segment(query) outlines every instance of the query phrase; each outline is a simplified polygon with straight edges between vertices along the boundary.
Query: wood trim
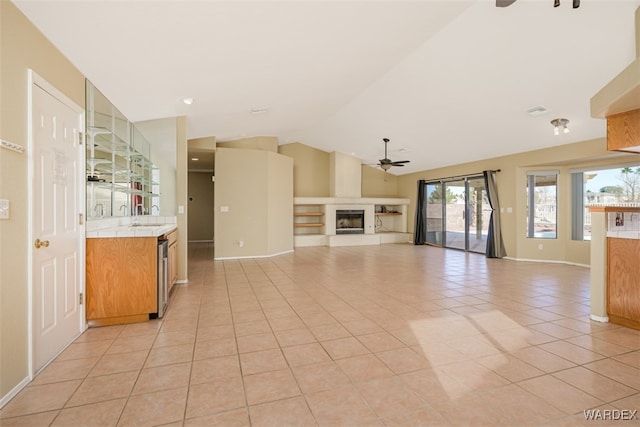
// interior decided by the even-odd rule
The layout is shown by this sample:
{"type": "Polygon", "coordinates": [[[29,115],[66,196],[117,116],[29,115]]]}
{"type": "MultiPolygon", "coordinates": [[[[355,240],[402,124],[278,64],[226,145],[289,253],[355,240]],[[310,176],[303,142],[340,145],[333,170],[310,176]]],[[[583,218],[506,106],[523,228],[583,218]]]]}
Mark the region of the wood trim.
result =
{"type": "Polygon", "coordinates": [[[621,325],[627,327],[638,330],[640,330],[640,321],[637,321],[613,315],[609,315],[609,322],[615,324],[621,325]]]}
{"type": "Polygon", "coordinates": [[[322,227],[325,225],[322,223],[295,223],[294,226],[297,227],[322,227]]]}
{"type": "Polygon", "coordinates": [[[141,314],[139,315],[123,316],[107,318],[97,319],[93,319],[88,322],[88,327],[95,327],[110,326],[114,325],[134,323],[145,322],[149,320],[149,314],[141,314]]]}
{"type": "Polygon", "coordinates": [[[294,216],[298,217],[313,216],[323,216],[325,215],[324,212],[294,212],[294,216]]]}
{"type": "Polygon", "coordinates": [[[590,206],[589,209],[590,212],[631,212],[640,213],[640,207],[616,206],[590,206]]]}

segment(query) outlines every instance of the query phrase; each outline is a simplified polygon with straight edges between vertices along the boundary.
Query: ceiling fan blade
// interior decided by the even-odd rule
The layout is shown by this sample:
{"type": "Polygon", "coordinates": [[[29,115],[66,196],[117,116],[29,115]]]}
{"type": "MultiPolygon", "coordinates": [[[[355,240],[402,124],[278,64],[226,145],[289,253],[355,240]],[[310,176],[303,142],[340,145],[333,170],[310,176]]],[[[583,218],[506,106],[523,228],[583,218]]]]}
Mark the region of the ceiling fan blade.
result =
{"type": "Polygon", "coordinates": [[[405,164],[411,162],[408,160],[405,160],[401,161],[394,161],[390,163],[395,166],[396,165],[400,165],[405,164]]]}
{"type": "Polygon", "coordinates": [[[517,0],[496,0],[496,6],[499,7],[507,7],[514,3],[517,0]]]}

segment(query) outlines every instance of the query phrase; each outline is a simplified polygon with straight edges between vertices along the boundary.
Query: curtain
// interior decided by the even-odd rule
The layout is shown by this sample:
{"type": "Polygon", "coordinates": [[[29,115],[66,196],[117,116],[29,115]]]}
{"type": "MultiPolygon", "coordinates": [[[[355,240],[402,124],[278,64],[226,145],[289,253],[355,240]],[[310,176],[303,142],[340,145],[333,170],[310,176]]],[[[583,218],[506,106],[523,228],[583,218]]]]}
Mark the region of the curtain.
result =
{"type": "Polygon", "coordinates": [[[489,223],[486,250],[486,256],[489,258],[501,258],[507,255],[504,246],[501,232],[500,219],[500,209],[498,197],[497,188],[495,181],[495,171],[487,170],[483,172],[488,201],[492,210],[489,223]]]}
{"type": "Polygon", "coordinates": [[[426,181],[424,180],[418,180],[418,189],[416,203],[416,215],[414,237],[414,245],[422,245],[426,243],[426,205],[425,201],[426,181]]]}

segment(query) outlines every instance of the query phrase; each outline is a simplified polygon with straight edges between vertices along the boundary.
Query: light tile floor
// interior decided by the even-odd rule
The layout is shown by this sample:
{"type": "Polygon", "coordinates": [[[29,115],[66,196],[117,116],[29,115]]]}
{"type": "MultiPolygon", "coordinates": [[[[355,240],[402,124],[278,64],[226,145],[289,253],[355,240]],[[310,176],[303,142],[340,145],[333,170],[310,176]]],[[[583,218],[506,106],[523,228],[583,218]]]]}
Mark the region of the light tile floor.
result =
{"type": "Polygon", "coordinates": [[[336,248],[299,248],[294,253],[266,259],[213,262],[210,246],[200,244],[189,247],[189,284],[176,286],[165,319],[138,324],[88,329],[0,411],[0,425],[57,426],[212,426],[365,425],[370,426],[470,425],[610,425],[611,421],[585,421],[584,410],[601,409],[600,415],[630,416],[628,411],[640,410],[640,331],[589,321],[589,269],[575,266],[487,259],[483,256],[425,246],[400,245],[336,248]]]}

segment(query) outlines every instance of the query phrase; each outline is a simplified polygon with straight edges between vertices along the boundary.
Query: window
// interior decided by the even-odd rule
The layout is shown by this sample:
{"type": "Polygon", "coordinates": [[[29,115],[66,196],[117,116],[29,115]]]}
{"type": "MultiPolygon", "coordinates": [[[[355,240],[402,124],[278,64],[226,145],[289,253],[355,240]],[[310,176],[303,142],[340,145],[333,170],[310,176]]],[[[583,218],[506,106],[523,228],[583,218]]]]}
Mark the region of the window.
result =
{"type": "Polygon", "coordinates": [[[575,172],[571,173],[572,199],[572,240],[591,240],[591,215],[587,206],[594,205],[601,205],[624,204],[631,206],[640,206],[640,168],[638,165],[620,166],[616,168],[575,172]]]}
{"type": "Polygon", "coordinates": [[[557,171],[533,171],[527,173],[527,238],[557,238],[557,171]]]}

